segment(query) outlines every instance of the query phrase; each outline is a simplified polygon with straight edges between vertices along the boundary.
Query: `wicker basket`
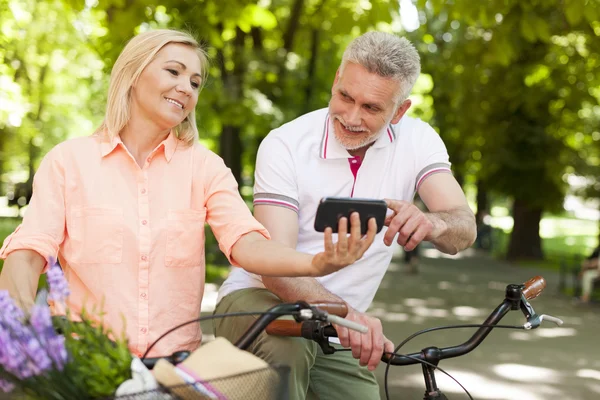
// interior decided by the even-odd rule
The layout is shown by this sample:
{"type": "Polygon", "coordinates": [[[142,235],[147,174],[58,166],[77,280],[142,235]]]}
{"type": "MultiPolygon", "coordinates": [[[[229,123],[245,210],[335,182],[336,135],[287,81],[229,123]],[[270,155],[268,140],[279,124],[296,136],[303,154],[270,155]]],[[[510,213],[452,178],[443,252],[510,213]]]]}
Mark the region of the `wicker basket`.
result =
{"type": "Polygon", "coordinates": [[[269,366],[269,367],[214,380],[176,386],[110,398],[110,399],[129,400],[205,400],[211,399],[226,400],[283,400],[288,399],[288,380],[290,370],[288,366],[269,366]]]}

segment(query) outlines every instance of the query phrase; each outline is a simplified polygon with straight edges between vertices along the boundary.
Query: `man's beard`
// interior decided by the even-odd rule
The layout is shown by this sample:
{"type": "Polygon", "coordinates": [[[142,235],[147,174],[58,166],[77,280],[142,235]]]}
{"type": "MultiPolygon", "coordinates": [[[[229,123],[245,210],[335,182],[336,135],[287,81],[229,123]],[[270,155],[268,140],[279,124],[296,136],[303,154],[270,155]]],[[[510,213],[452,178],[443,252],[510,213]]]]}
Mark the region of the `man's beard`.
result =
{"type": "Polygon", "coordinates": [[[331,118],[334,122],[333,126],[335,139],[347,150],[351,151],[360,149],[370,145],[373,143],[386,131],[387,127],[391,121],[392,117],[385,123],[379,132],[373,133],[367,129],[356,133],[357,137],[349,139],[347,134],[342,135],[338,133],[338,129],[335,123],[336,119],[343,127],[348,127],[341,116],[332,113],[331,118]]]}

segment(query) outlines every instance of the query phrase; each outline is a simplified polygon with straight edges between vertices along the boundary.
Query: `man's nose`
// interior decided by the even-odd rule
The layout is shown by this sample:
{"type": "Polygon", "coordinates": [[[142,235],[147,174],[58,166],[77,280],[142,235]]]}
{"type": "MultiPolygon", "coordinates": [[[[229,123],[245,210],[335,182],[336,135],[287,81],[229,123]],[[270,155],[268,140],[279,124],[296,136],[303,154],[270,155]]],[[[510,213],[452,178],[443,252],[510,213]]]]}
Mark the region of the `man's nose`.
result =
{"type": "Polygon", "coordinates": [[[346,117],[346,121],[348,125],[357,126],[361,124],[361,114],[360,107],[356,106],[355,106],[351,108],[346,117]]]}

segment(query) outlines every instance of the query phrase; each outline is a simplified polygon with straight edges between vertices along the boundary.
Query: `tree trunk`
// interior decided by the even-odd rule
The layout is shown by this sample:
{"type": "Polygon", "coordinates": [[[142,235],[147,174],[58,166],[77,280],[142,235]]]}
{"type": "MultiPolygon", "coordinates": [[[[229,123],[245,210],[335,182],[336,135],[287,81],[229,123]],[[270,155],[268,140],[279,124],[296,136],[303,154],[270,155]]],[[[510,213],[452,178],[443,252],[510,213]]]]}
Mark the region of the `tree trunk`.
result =
{"type": "Polygon", "coordinates": [[[479,225],[483,219],[486,214],[490,214],[488,193],[484,182],[480,179],[478,179],[476,184],[477,188],[477,194],[476,199],[477,207],[476,220],[479,225]]]}
{"type": "Polygon", "coordinates": [[[460,186],[463,190],[464,191],[463,185],[464,185],[465,178],[463,173],[461,172],[463,171],[456,170],[453,172],[456,180],[460,186]]]}
{"type": "MultiPolygon", "coordinates": [[[[239,105],[243,96],[243,83],[245,70],[244,59],[244,43],[245,33],[237,27],[236,36],[232,45],[234,66],[233,71],[229,72],[225,66],[226,61],[223,51],[218,51],[218,58],[221,69],[221,73],[224,84],[225,92],[228,97],[228,106],[233,107],[239,105]]],[[[222,132],[219,139],[219,152],[225,163],[231,170],[233,175],[241,188],[242,153],[241,128],[235,124],[229,124],[225,122],[222,128],[222,132]]]]}
{"type": "Polygon", "coordinates": [[[220,138],[220,154],[226,164],[231,170],[233,175],[241,188],[242,183],[241,180],[241,171],[242,167],[241,162],[242,146],[240,134],[240,127],[229,125],[224,125],[220,138]]]}
{"type": "Polygon", "coordinates": [[[320,37],[318,28],[313,28],[311,32],[311,53],[308,66],[307,77],[307,84],[305,90],[305,100],[304,113],[308,113],[311,109],[315,77],[318,54],[319,42],[320,37]]]}
{"type": "Polygon", "coordinates": [[[514,224],[510,239],[507,255],[507,259],[511,260],[522,259],[528,259],[539,260],[543,259],[543,255],[541,243],[541,238],[539,232],[542,213],[542,208],[530,208],[523,200],[515,200],[513,207],[513,214],[514,224]]]}

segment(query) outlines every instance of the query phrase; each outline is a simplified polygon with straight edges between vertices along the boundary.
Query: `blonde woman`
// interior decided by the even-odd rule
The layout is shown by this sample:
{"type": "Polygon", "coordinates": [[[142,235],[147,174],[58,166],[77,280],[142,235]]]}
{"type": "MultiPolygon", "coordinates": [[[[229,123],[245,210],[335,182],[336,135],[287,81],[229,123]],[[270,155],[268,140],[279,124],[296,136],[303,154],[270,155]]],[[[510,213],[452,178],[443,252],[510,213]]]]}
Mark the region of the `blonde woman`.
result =
{"type": "MultiPolygon", "coordinates": [[[[35,176],[33,197],[22,224],[5,240],[0,256],[6,259],[0,280],[0,289],[5,289],[25,307],[33,303],[39,276],[47,267],[47,259],[58,256],[70,286],[69,308],[76,313],[102,303],[106,323],[119,333],[124,318],[132,352],[140,356],[156,338],[170,328],[199,315],[205,276],[204,251],[204,223],[210,224],[222,250],[232,263],[254,273],[270,276],[320,276],[334,272],[358,260],[373,241],[376,229],[374,220],[370,221],[368,235],[361,237],[358,215],[354,214],[350,221],[340,220],[338,242],[333,244],[331,229],[324,236],[325,251],[314,256],[297,252],[269,239],[269,233],[254,219],[237,191],[237,184],[222,159],[199,144],[194,112],[200,90],[206,79],[208,64],[205,52],[189,34],[171,30],[158,30],[139,34],[128,43],[114,65],[111,76],[105,120],[93,135],[66,141],[53,148],[44,158],[35,176]]],[[[197,348],[201,340],[200,326],[196,325],[169,335],[155,347],[153,354],[164,355],[176,350],[197,348]]]]}

